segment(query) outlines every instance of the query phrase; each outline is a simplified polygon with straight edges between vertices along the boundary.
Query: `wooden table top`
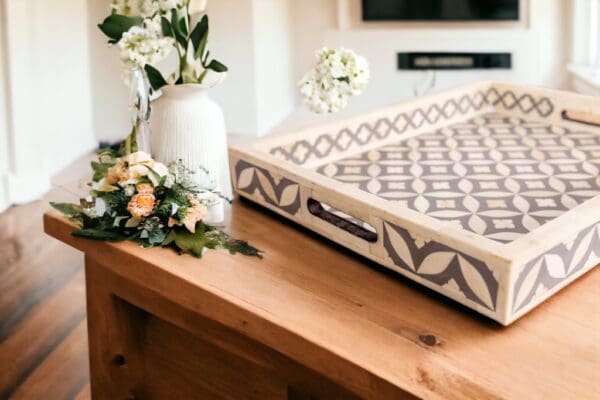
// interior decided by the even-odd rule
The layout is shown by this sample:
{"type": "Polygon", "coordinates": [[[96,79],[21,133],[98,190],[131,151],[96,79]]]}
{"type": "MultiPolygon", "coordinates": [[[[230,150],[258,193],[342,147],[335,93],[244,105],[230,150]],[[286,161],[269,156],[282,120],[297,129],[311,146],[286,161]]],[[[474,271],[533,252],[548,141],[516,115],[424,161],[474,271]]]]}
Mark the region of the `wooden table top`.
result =
{"type": "Polygon", "coordinates": [[[54,211],[45,215],[45,228],[47,233],[95,257],[108,258],[122,276],[139,283],[180,305],[217,321],[276,350],[367,398],[381,398],[399,388],[416,397],[455,399],[473,398],[556,399],[600,399],[600,269],[593,270],[511,326],[504,327],[342,248],[255,205],[238,199],[230,209],[226,230],[238,238],[247,240],[264,251],[264,260],[212,251],[199,260],[164,249],[143,249],[132,243],[98,243],[72,237],[73,225],[54,211]]]}

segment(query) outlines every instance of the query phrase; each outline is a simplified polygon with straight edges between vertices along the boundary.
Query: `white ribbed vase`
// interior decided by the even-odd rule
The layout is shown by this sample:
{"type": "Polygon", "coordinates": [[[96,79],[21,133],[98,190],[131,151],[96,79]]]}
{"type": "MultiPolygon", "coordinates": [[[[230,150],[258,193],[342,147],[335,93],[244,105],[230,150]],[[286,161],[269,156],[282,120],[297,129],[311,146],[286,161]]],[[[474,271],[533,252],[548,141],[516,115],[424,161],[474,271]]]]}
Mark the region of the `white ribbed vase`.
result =
{"type": "Polygon", "coordinates": [[[194,170],[201,167],[206,168],[216,183],[216,189],[227,197],[232,197],[227,148],[226,131],[223,113],[220,106],[209,97],[207,89],[193,84],[164,86],[162,96],[152,104],[152,115],[151,119],[152,133],[151,145],[154,158],[159,161],[166,164],[181,159],[187,167],[194,170]]]}

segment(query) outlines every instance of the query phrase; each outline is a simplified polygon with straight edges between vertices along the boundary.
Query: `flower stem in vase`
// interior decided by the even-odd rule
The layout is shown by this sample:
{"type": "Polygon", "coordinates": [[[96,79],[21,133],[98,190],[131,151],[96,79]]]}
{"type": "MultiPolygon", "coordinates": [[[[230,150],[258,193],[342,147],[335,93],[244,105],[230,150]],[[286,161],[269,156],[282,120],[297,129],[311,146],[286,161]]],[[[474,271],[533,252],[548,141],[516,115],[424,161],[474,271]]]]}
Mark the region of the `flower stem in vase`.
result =
{"type": "Polygon", "coordinates": [[[150,144],[150,137],[151,133],[149,121],[151,113],[150,100],[150,85],[145,69],[136,67],[132,69],[130,90],[130,108],[137,146],[138,151],[142,151],[150,154],[151,149],[150,144]]]}

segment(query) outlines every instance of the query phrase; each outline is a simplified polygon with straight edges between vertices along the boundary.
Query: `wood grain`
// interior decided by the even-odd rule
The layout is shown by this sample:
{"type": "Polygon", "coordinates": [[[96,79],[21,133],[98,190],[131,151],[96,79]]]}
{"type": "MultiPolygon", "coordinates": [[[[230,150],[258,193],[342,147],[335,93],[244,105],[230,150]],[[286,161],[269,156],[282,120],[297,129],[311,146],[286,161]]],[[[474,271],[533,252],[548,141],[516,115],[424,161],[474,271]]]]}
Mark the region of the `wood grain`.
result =
{"type": "MultiPolygon", "coordinates": [[[[470,399],[494,398],[593,399],[600,396],[600,271],[592,271],[507,329],[392,273],[384,273],[373,264],[325,240],[246,202],[237,202],[232,206],[228,230],[237,237],[249,240],[265,252],[265,260],[261,260],[210,252],[201,261],[160,249],[144,250],[132,243],[100,244],[74,238],[70,234],[74,227],[56,213],[46,214],[46,232],[85,252],[88,259],[132,285],[141,287],[189,312],[223,326],[271,349],[363,398],[390,398],[409,395],[423,398],[470,399]]],[[[158,305],[157,313],[168,314],[168,309],[158,305]]]]}
{"type": "MultiPolygon", "coordinates": [[[[82,255],[74,249],[48,238],[43,232],[42,216],[50,207],[46,199],[21,206],[13,207],[0,215],[0,398],[47,399],[71,399],[83,389],[89,380],[88,366],[87,337],[85,329],[85,303],[82,255]]],[[[91,398],[84,391],[81,398],[91,398]]]]}

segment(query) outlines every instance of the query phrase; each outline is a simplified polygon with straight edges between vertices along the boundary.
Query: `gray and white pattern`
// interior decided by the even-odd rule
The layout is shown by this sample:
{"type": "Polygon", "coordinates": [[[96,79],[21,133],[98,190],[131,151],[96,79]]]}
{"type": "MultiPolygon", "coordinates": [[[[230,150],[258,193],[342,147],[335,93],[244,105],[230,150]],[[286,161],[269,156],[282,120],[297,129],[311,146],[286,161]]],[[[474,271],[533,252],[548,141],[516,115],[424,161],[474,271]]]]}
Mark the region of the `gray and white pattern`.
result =
{"type": "Polygon", "coordinates": [[[516,281],[513,302],[513,311],[517,312],[535,300],[536,296],[544,293],[566,280],[575,275],[584,268],[598,262],[600,255],[600,223],[596,223],[581,231],[571,242],[558,245],[541,255],[528,262],[520,273],[516,281]]]}
{"type": "Polygon", "coordinates": [[[235,170],[237,186],[236,184],[236,190],[255,196],[260,196],[267,203],[292,215],[297,214],[300,209],[300,188],[298,184],[286,178],[277,178],[267,170],[245,161],[241,160],[236,163],[235,170]]]}
{"type": "Polygon", "coordinates": [[[395,265],[409,273],[420,277],[454,293],[457,297],[464,297],[492,311],[496,310],[498,287],[498,282],[491,270],[485,263],[440,243],[421,238],[398,226],[384,222],[384,247],[395,265]]]}
{"type": "Polygon", "coordinates": [[[554,106],[548,97],[541,97],[537,98],[528,93],[518,94],[510,90],[501,91],[493,87],[484,92],[480,90],[470,95],[466,94],[456,98],[450,99],[441,104],[433,104],[426,108],[417,108],[413,110],[400,113],[392,119],[382,118],[372,123],[364,122],[355,129],[348,127],[337,132],[328,132],[310,140],[305,139],[297,141],[289,145],[275,147],[270,150],[271,154],[296,164],[301,165],[312,158],[320,159],[335,153],[342,152],[349,149],[351,145],[364,145],[373,141],[386,139],[393,134],[401,134],[411,129],[418,129],[450,119],[457,115],[463,115],[473,111],[480,111],[485,107],[492,106],[498,109],[516,110],[523,114],[533,114],[538,117],[548,117],[554,110],[554,106]]]}
{"type": "Polygon", "coordinates": [[[600,135],[582,131],[572,131],[546,123],[530,122],[521,118],[491,113],[430,133],[424,134],[319,167],[317,172],[435,218],[450,222],[485,237],[504,243],[509,242],[533,230],[587,200],[600,194],[600,135]]]}

